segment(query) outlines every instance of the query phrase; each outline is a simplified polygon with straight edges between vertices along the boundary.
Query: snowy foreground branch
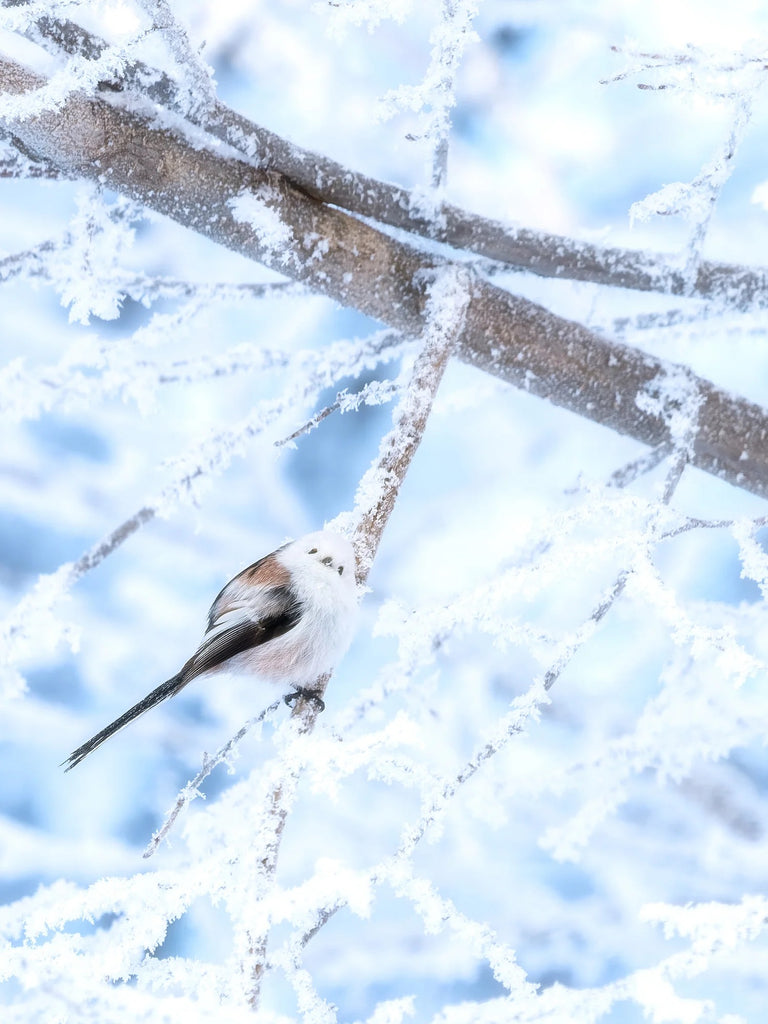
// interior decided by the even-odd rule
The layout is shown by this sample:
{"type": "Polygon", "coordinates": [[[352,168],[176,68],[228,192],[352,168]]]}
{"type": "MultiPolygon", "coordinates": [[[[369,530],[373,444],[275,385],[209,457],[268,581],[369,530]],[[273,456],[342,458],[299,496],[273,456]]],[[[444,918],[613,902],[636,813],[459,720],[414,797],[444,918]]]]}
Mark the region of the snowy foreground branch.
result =
{"type": "MultiPolygon", "coordinates": [[[[15,114],[12,99],[44,87],[45,79],[9,60],[0,61],[0,87],[8,94],[2,121],[28,149],[57,165],[63,172],[102,182],[218,242],[412,336],[421,335],[425,321],[426,294],[424,280],[445,263],[340,211],[320,203],[279,175],[192,145],[173,132],[152,127],[146,120],[106,102],[71,93],[57,111],[26,118],[26,100],[15,114]]],[[[582,326],[477,278],[472,283],[465,327],[456,353],[465,361],[555,403],[654,447],[668,439],[664,417],[642,409],[636,399],[668,376],[670,365],[630,347],[608,341],[582,326]]],[[[768,494],[768,417],[762,408],[699,380],[704,406],[691,460],[695,466],[760,495],[768,494]]]]}

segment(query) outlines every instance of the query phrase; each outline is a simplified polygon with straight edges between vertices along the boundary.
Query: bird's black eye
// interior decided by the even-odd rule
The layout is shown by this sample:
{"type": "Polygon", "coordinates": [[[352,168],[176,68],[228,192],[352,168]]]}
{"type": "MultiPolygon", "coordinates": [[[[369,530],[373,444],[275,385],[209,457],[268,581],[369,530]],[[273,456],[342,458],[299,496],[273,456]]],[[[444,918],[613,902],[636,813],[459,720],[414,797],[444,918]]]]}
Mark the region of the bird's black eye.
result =
{"type": "Polygon", "coordinates": [[[338,569],[338,573],[340,576],[343,575],[344,568],[343,566],[339,566],[338,569]]]}
{"type": "Polygon", "coordinates": [[[308,554],[313,555],[311,554],[316,554],[318,550],[317,548],[313,548],[308,551],[308,554]]]}

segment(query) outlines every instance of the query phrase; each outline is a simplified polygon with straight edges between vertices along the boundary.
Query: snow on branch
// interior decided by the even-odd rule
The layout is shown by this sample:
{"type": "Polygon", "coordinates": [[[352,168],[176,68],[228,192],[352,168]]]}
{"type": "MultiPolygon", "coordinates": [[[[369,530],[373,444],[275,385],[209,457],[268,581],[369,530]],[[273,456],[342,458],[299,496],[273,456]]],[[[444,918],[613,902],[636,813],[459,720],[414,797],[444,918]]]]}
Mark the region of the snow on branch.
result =
{"type": "Polygon", "coordinates": [[[17,95],[6,92],[0,93],[0,116],[11,131],[19,122],[35,118],[44,113],[59,112],[72,94],[78,92],[89,94],[96,92],[103,81],[120,78],[126,66],[132,60],[131,51],[142,38],[142,33],[121,45],[109,46],[97,58],[88,58],[78,55],[70,57],[62,68],[53,72],[49,79],[43,82],[36,88],[17,95]]]}
{"type": "Polygon", "coordinates": [[[431,187],[435,190],[442,190],[446,184],[449,136],[451,124],[450,113],[455,104],[455,81],[457,72],[466,47],[480,38],[472,30],[472,24],[478,12],[479,0],[441,0],[441,20],[432,33],[430,39],[432,46],[430,61],[423,81],[418,86],[401,86],[387,93],[381,101],[381,116],[385,118],[393,117],[402,110],[409,110],[418,114],[418,130],[409,134],[408,139],[428,140],[432,150],[431,187]]]}
{"type": "Polygon", "coordinates": [[[470,277],[467,271],[460,268],[449,267],[440,271],[429,287],[425,329],[421,350],[416,360],[404,398],[395,410],[393,430],[382,441],[377,459],[359,483],[353,511],[336,519],[336,527],[345,530],[354,530],[358,581],[362,584],[366,579],[380,542],[382,533],[394,507],[400,487],[424,432],[436,392],[450,357],[462,336],[469,299],[470,277]]]}
{"type": "MultiPolygon", "coordinates": [[[[446,264],[360,221],[315,201],[274,175],[193,147],[180,138],[157,130],[99,101],[71,97],[64,117],[43,116],[18,128],[30,144],[88,177],[105,175],[113,185],[193,229],[252,258],[272,262],[256,232],[234,219],[228,202],[250,181],[253,188],[267,182],[280,193],[280,215],[295,228],[296,260],[291,262],[291,274],[311,287],[413,336],[424,328],[424,276],[446,264]],[[134,136],[142,164],[123,150],[105,152],[92,134],[98,125],[98,139],[113,132],[134,136]],[[76,119],[79,128],[77,139],[71,136],[70,125],[76,119]],[[162,181],[162,168],[174,170],[162,181]]],[[[639,390],[666,369],[664,363],[636,350],[612,342],[535,304],[478,279],[473,282],[466,330],[458,350],[459,357],[528,390],[655,447],[664,439],[665,425],[659,417],[642,412],[634,401],[639,390]]],[[[767,430],[765,410],[700,380],[705,408],[691,463],[759,494],[768,493],[768,466],[762,438],[767,430]]],[[[10,61],[0,61],[0,77],[10,89],[19,90],[39,78],[10,61]]]]}

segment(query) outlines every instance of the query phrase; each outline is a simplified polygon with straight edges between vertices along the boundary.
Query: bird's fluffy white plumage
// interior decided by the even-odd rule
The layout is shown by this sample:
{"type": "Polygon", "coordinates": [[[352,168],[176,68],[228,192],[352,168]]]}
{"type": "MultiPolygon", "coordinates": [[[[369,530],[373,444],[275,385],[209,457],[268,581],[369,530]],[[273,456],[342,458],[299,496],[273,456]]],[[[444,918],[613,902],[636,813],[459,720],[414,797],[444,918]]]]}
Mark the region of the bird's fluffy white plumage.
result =
{"type": "Polygon", "coordinates": [[[354,551],[346,538],[328,531],[316,531],[288,544],[257,564],[249,580],[241,579],[245,574],[235,577],[222,592],[211,611],[223,600],[232,605],[212,621],[204,640],[245,620],[258,623],[276,612],[281,600],[287,608],[295,601],[299,607],[297,622],[287,632],[231,658],[226,667],[234,671],[251,672],[290,686],[310,686],[323,673],[331,669],[347,650],[353,634],[357,610],[354,551]]]}

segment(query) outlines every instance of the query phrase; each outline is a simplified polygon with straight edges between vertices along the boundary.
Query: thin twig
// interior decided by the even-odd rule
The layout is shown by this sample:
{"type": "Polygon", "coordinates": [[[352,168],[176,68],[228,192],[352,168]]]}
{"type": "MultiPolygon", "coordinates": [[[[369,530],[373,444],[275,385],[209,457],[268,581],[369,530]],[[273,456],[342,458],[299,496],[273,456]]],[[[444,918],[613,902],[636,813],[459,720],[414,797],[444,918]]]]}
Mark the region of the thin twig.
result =
{"type": "Polygon", "coordinates": [[[56,249],[59,243],[52,240],[48,240],[30,249],[0,259],[0,282],[8,281],[24,273],[30,276],[39,276],[45,273],[45,263],[42,257],[56,249]]]}
{"type": "MultiPolygon", "coordinates": [[[[546,671],[541,681],[541,692],[537,695],[537,683],[530,689],[519,708],[513,709],[499,725],[493,738],[481,746],[456,774],[453,778],[445,780],[437,796],[432,799],[417,821],[403,830],[398,848],[393,855],[371,870],[368,876],[369,885],[378,885],[387,878],[391,864],[411,855],[434,822],[436,816],[445,812],[447,804],[464,784],[472,778],[485,763],[506,747],[515,736],[521,734],[533,711],[544,702],[546,693],[555,683],[576,654],[594,633],[595,629],[623,592],[632,574],[632,570],[622,570],[617,576],[607,593],[597,604],[576,634],[576,638],[546,671]]],[[[695,422],[690,424],[681,446],[675,449],[674,458],[666,477],[661,502],[665,505],[669,503],[679,483],[687,461],[687,454],[695,429],[695,422]]],[[[341,897],[331,904],[318,909],[314,924],[299,936],[293,935],[289,942],[305,947],[348,901],[341,897]]],[[[659,542],[665,535],[657,532],[652,524],[649,540],[659,542]]]]}
{"type": "Polygon", "coordinates": [[[240,299],[277,297],[286,298],[295,298],[310,292],[302,283],[292,281],[235,283],[231,282],[201,282],[143,275],[130,276],[119,281],[119,290],[129,297],[144,303],[161,299],[183,299],[198,298],[207,302],[213,300],[233,302],[240,299]]]}
{"type": "Polygon", "coordinates": [[[607,487],[618,488],[623,488],[627,486],[640,476],[651,471],[672,453],[673,447],[671,442],[664,442],[643,455],[627,463],[613,472],[607,482],[607,487]]]}
{"type": "Polygon", "coordinates": [[[415,364],[406,395],[396,410],[394,428],[382,441],[376,463],[364,476],[358,489],[358,497],[352,518],[357,520],[353,538],[357,559],[357,577],[359,585],[364,585],[379,545],[383,531],[394,507],[402,483],[423,435],[437,389],[462,331],[469,297],[470,275],[460,268],[451,267],[441,272],[433,288],[427,315],[427,330],[423,348],[415,364]],[[454,322],[443,322],[440,318],[441,303],[453,304],[454,322]]]}
{"type": "Polygon", "coordinates": [[[166,0],[139,0],[140,4],[152,19],[154,28],[161,32],[180,71],[187,81],[186,114],[191,117],[205,118],[213,107],[215,102],[215,95],[209,67],[204,63],[199,55],[192,47],[186,32],[175,17],[166,0]]]}
{"type": "Polygon", "coordinates": [[[256,716],[246,721],[239,731],[224,744],[212,758],[204,757],[203,764],[196,776],[186,784],[179,794],[173,807],[168,813],[163,824],[153,835],[142,855],[145,859],[152,856],[160,844],[167,836],[179,815],[194,799],[201,795],[199,787],[217,765],[228,760],[246,734],[253,726],[263,722],[280,708],[283,703],[282,699],[278,699],[264,709],[256,716]]]}

